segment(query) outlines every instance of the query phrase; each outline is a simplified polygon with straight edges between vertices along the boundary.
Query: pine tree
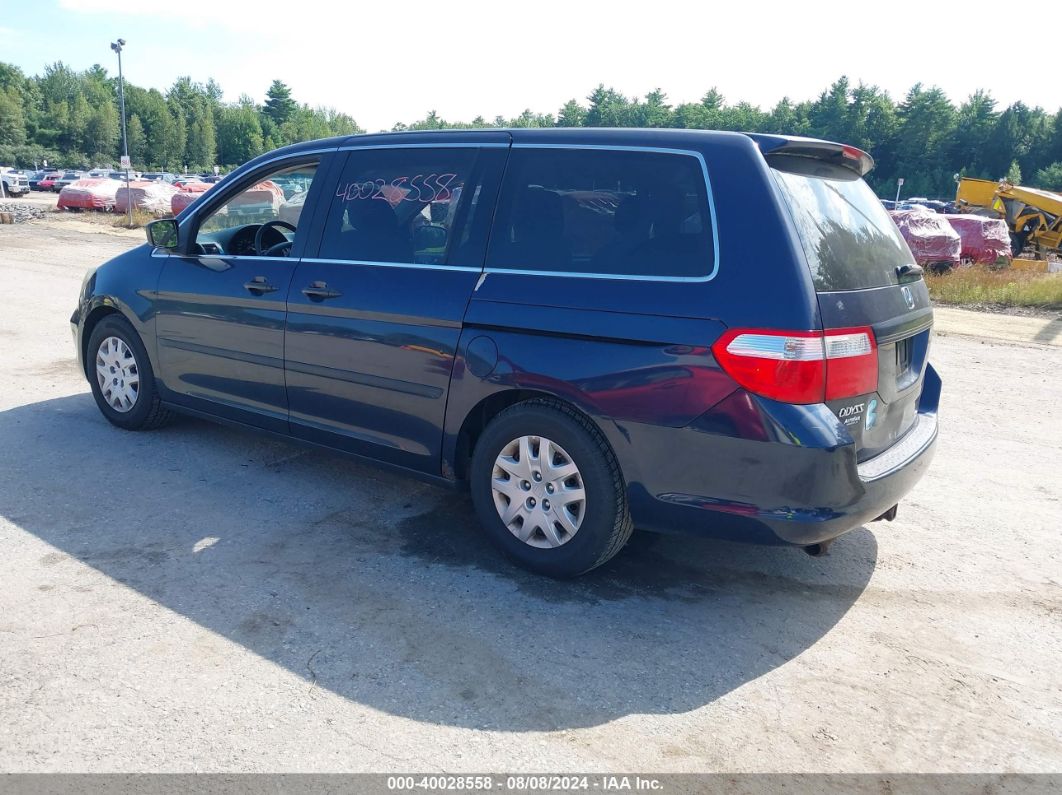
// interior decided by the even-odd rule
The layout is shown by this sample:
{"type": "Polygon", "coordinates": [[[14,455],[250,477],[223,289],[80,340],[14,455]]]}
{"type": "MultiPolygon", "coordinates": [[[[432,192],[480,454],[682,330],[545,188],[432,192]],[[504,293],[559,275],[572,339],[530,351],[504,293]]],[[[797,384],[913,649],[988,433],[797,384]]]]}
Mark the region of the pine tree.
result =
{"type": "Polygon", "coordinates": [[[562,107],[558,115],[557,121],[557,125],[561,127],[579,127],[584,126],[587,113],[586,109],[579,104],[575,99],[571,99],[562,107]]]}
{"type": "Polygon", "coordinates": [[[273,81],[267,93],[267,100],[263,109],[264,113],[278,126],[289,120],[297,108],[296,102],[292,99],[289,87],[278,79],[273,81]]]}

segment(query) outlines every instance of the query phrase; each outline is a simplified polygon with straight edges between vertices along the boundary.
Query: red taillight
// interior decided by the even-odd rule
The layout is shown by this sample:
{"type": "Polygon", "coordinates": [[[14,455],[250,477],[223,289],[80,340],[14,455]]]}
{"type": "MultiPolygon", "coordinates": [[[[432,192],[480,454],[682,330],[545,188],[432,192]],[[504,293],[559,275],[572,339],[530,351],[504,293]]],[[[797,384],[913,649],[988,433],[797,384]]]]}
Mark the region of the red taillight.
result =
{"type": "Polygon", "coordinates": [[[713,346],[713,353],[723,369],[743,387],[754,393],[783,402],[797,404],[816,403],[865,394],[876,390],[878,369],[875,340],[872,329],[866,327],[823,331],[783,331],[759,329],[739,329],[726,331],[713,346]]]}
{"type": "Polygon", "coordinates": [[[867,394],[876,391],[878,382],[878,360],[874,333],[869,327],[848,329],[829,330],[824,333],[824,342],[826,362],[826,375],[825,396],[827,401],[867,394]]]}

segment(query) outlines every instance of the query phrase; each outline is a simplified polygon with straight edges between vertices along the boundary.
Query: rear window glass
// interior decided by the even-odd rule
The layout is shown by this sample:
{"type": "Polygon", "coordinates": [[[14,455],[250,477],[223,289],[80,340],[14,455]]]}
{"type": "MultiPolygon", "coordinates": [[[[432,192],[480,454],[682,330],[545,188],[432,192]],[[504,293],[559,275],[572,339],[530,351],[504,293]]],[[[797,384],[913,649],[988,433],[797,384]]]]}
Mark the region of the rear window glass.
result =
{"type": "Polygon", "coordinates": [[[910,250],[882,204],[864,180],[845,168],[803,157],[776,156],[769,159],[778,184],[788,206],[809,265],[817,292],[855,290],[898,284],[897,266],[915,263],[910,250]]]}
{"type": "Polygon", "coordinates": [[[705,277],[714,270],[712,230],[704,172],[698,159],[689,155],[619,150],[513,148],[486,262],[493,269],[622,276],[705,277]]]}

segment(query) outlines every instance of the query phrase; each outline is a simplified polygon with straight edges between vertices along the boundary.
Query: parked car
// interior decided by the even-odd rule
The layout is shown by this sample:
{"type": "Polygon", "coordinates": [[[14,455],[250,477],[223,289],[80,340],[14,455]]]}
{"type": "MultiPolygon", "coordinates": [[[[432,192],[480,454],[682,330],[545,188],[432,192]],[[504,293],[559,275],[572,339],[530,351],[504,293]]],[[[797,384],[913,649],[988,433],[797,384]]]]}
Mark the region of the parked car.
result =
{"type": "Polygon", "coordinates": [[[49,172],[38,170],[27,174],[27,180],[30,191],[38,190],[37,186],[39,182],[49,172]]]}
{"type": "Polygon", "coordinates": [[[1006,221],[1000,218],[993,218],[970,214],[946,214],[945,218],[961,239],[961,261],[966,264],[983,264],[1004,267],[1008,266],[1012,258],[1010,231],[1006,221]]]}
{"type": "Polygon", "coordinates": [[[142,175],[141,179],[144,181],[155,182],[163,182],[171,184],[175,181],[176,177],[175,175],[169,172],[147,172],[142,175]]]}
{"type": "Polygon", "coordinates": [[[82,172],[78,171],[66,171],[57,179],[52,182],[52,190],[59,193],[64,187],[77,181],[82,178],[82,172]]]}
{"type": "Polygon", "coordinates": [[[634,527],[794,545],[817,555],[836,537],[869,521],[894,518],[897,504],[925,472],[935,449],[940,380],[928,360],[933,308],[909,248],[862,177],[874,166],[869,154],[845,145],[783,136],[680,130],[515,129],[366,135],[292,145],[245,163],[181,215],[148,225],[149,244],[122,254],[87,276],[71,319],[78,356],[100,412],[119,429],[150,429],[183,412],[294,437],[452,487],[467,488],[486,534],[518,564],[552,576],[574,576],[606,561],[624,545],[634,527]],[[309,184],[293,222],[280,219],[282,202],[243,199],[294,179],[309,184]]]}
{"type": "Polygon", "coordinates": [[[56,208],[70,210],[92,210],[109,211],[114,209],[117,191],[123,183],[106,177],[84,177],[66,186],[60,191],[56,208]]]}
{"type": "Polygon", "coordinates": [[[62,172],[49,172],[38,182],[37,189],[40,191],[51,191],[55,190],[54,186],[56,181],[62,177],[62,172]]]}
{"type": "Polygon", "coordinates": [[[127,185],[123,181],[116,192],[114,207],[115,212],[122,213],[128,212],[131,208],[158,216],[166,215],[171,212],[171,200],[173,195],[177,193],[177,189],[165,181],[134,181],[127,185]]]}
{"type": "Polygon", "coordinates": [[[962,243],[959,233],[955,231],[944,215],[940,215],[924,205],[913,205],[908,209],[894,210],[889,213],[912,252],[916,263],[936,273],[945,273],[960,264],[962,243]]]}
{"type": "Polygon", "coordinates": [[[22,173],[13,169],[0,169],[0,184],[2,184],[5,197],[16,198],[24,196],[30,189],[27,177],[22,173]]]}
{"type": "Polygon", "coordinates": [[[910,206],[918,205],[929,209],[939,214],[949,212],[950,203],[940,200],[935,200],[924,198],[909,199],[904,203],[910,206]]]}
{"type": "MultiPolygon", "coordinates": [[[[180,190],[172,196],[170,200],[170,207],[171,213],[175,216],[180,214],[185,208],[189,206],[203,194],[212,189],[213,185],[202,182],[189,182],[182,184],[174,184],[180,190]]],[[[282,215],[280,215],[281,220],[290,220],[282,215]]]]}

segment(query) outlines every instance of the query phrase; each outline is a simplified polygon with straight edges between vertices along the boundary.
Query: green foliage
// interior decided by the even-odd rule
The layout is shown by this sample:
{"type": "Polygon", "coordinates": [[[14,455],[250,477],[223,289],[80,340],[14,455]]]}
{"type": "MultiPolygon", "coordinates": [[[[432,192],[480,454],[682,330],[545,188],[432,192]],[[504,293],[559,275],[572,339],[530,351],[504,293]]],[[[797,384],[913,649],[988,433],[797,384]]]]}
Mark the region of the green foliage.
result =
{"type": "Polygon", "coordinates": [[[146,154],[147,148],[146,133],[138,115],[132,114],[128,120],[127,125],[127,129],[128,149],[132,162],[139,164],[146,163],[146,154]]]}
{"type": "Polygon", "coordinates": [[[84,139],[84,151],[92,155],[94,159],[104,159],[109,160],[120,144],[120,122],[118,108],[113,102],[107,102],[91,110],[86,123],[84,139]]]}
{"type": "Polygon", "coordinates": [[[1017,160],[1013,160],[1010,165],[1004,178],[1007,182],[1013,185],[1021,185],[1022,179],[1022,174],[1020,166],[1017,160]]]}
{"type": "Polygon", "coordinates": [[[1032,187],[1059,192],[1062,192],[1062,161],[1051,164],[1037,171],[1034,176],[1032,183],[1032,187]]]}
{"type": "MultiPolygon", "coordinates": [[[[871,152],[878,164],[867,180],[883,195],[893,195],[897,177],[905,177],[904,195],[951,196],[955,172],[990,179],[1033,175],[1036,186],[1059,188],[1062,159],[1062,108],[1053,114],[1018,102],[1000,111],[989,93],[977,90],[957,107],[939,88],[914,85],[899,103],[880,89],[841,77],[812,100],[800,101],[784,98],[768,111],[746,102],[730,103],[713,87],[697,101],[672,104],[661,88],[640,97],[629,97],[602,82],[581,102],[573,97],[553,114],[527,109],[514,118],[477,116],[469,122],[444,120],[434,109],[421,119],[394,125],[395,130],[502,127],[671,127],[804,135],[849,143],[871,152]]],[[[246,94],[235,103],[224,103],[222,89],[213,79],[202,85],[180,76],[164,94],[126,83],[129,147],[135,167],[206,170],[216,163],[229,168],[271,149],[297,141],[362,132],[352,118],[333,109],[299,105],[283,81],[273,80],[261,105],[246,94]]],[[[0,163],[26,165],[45,157],[56,167],[116,163],[121,149],[116,80],[99,64],[79,73],[59,61],[46,67],[43,75],[28,77],[16,67],[0,62],[0,163]]]]}
{"type": "Polygon", "coordinates": [[[233,164],[242,163],[265,151],[260,116],[253,105],[240,104],[235,106],[222,106],[219,112],[217,135],[218,158],[222,163],[233,164]]]}
{"type": "MultiPolygon", "coordinates": [[[[201,84],[180,76],[165,93],[125,83],[129,154],[137,169],[207,170],[218,164],[230,168],[273,148],[301,140],[362,132],[353,119],[330,108],[313,109],[295,102],[285,84],[275,80],[262,107],[248,96],[233,104],[224,104],[222,88],[213,80],[201,84]]],[[[118,106],[118,83],[100,64],[78,73],[59,61],[46,67],[42,76],[26,77],[17,67],[0,62],[0,163],[27,166],[46,158],[56,168],[116,165],[121,153],[121,122],[118,106]]]]}
{"type": "Polygon", "coordinates": [[[440,129],[493,126],[498,127],[554,126],[563,127],[666,127],[731,130],[810,136],[849,143],[872,153],[878,166],[867,179],[882,195],[893,195],[897,177],[905,177],[904,195],[950,196],[954,190],[953,174],[959,173],[993,179],[1005,177],[1013,161],[1026,174],[1062,161],[1062,108],[1053,116],[1017,103],[999,114],[989,93],[978,90],[957,109],[940,88],[915,85],[899,104],[877,86],[853,85],[843,76],[822,92],[816,100],[796,103],[786,96],[768,112],[745,101],[730,105],[718,90],[712,87],[699,101],[672,106],[659,88],[642,98],[628,98],[617,90],[600,83],[589,95],[585,106],[573,98],[560,108],[555,118],[528,110],[513,119],[498,116],[489,124],[480,115],[470,123],[445,120],[435,110],[419,121],[395,124],[394,130],[440,129]]]}
{"type": "Polygon", "coordinates": [[[21,99],[14,89],[0,89],[0,145],[20,146],[26,142],[26,128],[21,99]]]}
{"type": "Polygon", "coordinates": [[[574,99],[571,99],[562,107],[558,114],[557,126],[562,127],[580,127],[585,125],[587,110],[574,99]]]}
{"type": "Polygon", "coordinates": [[[267,92],[267,100],[262,111],[279,126],[288,121],[297,109],[297,103],[292,99],[290,88],[280,80],[274,80],[267,92]]]}

